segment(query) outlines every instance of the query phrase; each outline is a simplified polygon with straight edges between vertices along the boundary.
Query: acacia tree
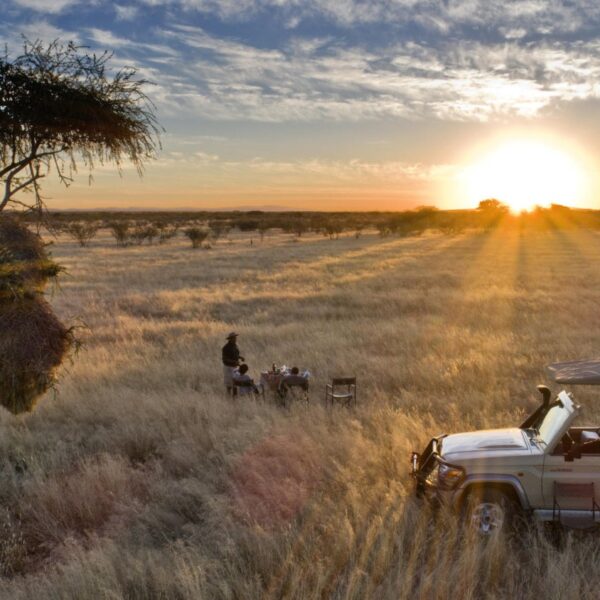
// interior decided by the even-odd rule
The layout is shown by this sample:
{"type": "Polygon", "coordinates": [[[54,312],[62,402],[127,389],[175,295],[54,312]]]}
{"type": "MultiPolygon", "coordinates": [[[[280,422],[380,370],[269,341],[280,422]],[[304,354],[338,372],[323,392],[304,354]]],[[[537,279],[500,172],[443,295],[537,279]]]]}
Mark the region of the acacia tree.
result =
{"type": "Polygon", "coordinates": [[[95,164],[114,163],[119,170],[125,160],[131,161],[141,175],[144,162],[153,156],[159,146],[159,127],[154,114],[154,107],[142,90],[148,81],[136,78],[136,69],[122,69],[111,75],[107,70],[111,54],[107,52],[100,55],[85,53],[83,48],[72,43],[64,44],[57,40],[46,45],[39,41],[31,42],[25,39],[22,54],[11,60],[7,52],[0,60],[0,181],[3,188],[0,192],[0,211],[9,206],[41,211],[44,205],[39,181],[52,172],[68,187],[78,166],[84,166],[91,174],[95,164]],[[26,202],[16,198],[20,191],[33,193],[33,200],[26,202]]]}

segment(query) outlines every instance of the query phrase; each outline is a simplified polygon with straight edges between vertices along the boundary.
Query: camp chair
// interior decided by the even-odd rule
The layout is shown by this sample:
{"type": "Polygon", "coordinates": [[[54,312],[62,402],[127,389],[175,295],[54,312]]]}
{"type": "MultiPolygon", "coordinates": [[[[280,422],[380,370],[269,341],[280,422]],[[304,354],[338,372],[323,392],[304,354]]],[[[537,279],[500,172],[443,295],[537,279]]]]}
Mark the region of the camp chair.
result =
{"type": "Polygon", "coordinates": [[[251,394],[246,392],[246,394],[240,394],[238,391],[239,388],[257,388],[259,391],[259,395],[261,395],[264,401],[264,388],[262,384],[257,386],[256,385],[253,380],[248,381],[240,380],[236,380],[234,377],[233,381],[232,392],[233,397],[237,397],[239,395],[248,395],[253,396],[254,392],[251,394]]]}
{"type": "Polygon", "coordinates": [[[325,405],[330,401],[332,406],[336,401],[345,406],[356,405],[357,396],[356,391],[356,377],[343,377],[339,378],[332,378],[331,383],[326,385],[325,396],[325,405]]]}
{"type": "Polygon", "coordinates": [[[283,406],[286,406],[286,398],[291,397],[304,400],[308,405],[309,401],[309,383],[308,378],[301,375],[287,375],[280,381],[277,392],[283,406]]]}
{"type": "Polygon", "coordinates": [[[554,485],[553,514],[553,520],[570,527],[579,528],[587,528],[595,525],[595,519],[596,511],[600,511],[600,508],[595,500],[594,483],[560,483],[555,480],[554,485]],[[585,516],[581,517],[569,515],[568,519],[563,519],[561,513],[561,507],[559,503],[559,498],[580,498],[589,500],[589,507],[592,512],[592,516],[591,520],[585,516]]]}

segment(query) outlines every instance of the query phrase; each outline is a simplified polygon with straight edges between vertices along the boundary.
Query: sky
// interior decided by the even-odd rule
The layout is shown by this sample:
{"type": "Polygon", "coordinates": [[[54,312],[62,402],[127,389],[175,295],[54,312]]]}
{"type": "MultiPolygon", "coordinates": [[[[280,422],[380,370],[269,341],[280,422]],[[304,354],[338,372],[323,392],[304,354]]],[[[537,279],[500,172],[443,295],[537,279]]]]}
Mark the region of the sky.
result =
{"type": "Polygon", "coordinates": [[[109,165],[96,169],[92,186],[83,172],[68,189],[49,179],[43,185],[49,208],[216,208],[272,206],[316,210],[402,210],[422,205],[455,208],[475,206],[483,197],[506,195],[501,199],[520,207],[553,202],[598,208],[600,145],[600,4],[593,0],[125,0],[2,0],[0,7],[0,39],[13,57],[20,52],[23,34],[30,39],[75,41],[95,51],[110,50],[112,67],[132,67],[154,84],[146,89],[163,128],[162,149],[154,161],[148,163],[142,179],[127,165],[119,176],[109,165]],[[526,199],[514,200],[517,188],[528,190],[526,199]]]}

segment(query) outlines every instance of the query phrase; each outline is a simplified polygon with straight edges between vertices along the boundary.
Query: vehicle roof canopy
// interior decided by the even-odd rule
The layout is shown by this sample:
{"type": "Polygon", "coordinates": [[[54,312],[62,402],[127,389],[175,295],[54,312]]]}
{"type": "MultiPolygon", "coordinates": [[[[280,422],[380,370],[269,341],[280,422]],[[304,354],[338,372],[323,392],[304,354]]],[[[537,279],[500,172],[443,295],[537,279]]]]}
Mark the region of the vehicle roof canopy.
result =
{"type": "Polygon", "coordinates": [[[600,358],[588,359],[554,363],[548,366],[547,368],[551,375],[557,383],[587,385],[600,385],[600,358]]]}

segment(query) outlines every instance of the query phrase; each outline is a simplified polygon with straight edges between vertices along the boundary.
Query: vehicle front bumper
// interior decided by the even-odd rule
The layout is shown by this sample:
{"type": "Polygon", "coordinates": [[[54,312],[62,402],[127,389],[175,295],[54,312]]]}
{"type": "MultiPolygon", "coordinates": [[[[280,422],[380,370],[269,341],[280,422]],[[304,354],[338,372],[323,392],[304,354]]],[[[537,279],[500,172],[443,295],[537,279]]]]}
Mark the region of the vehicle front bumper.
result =
{"type": "Polygon", "coordinates": [[[441,435],[432,439],[422,453],[412,452],[410,460],[411,466],[411,475],[415,482],[415,492],[418,498],[424,498],[435,503],[448,503],[453,504],[458,495],[464,481],[455,482],[455,484],[450,487],[441,482],[438,476],[439,469],[441,465],[457,468],[443,459],[440,453],[440,445],[444,435],[441,435]]]}

